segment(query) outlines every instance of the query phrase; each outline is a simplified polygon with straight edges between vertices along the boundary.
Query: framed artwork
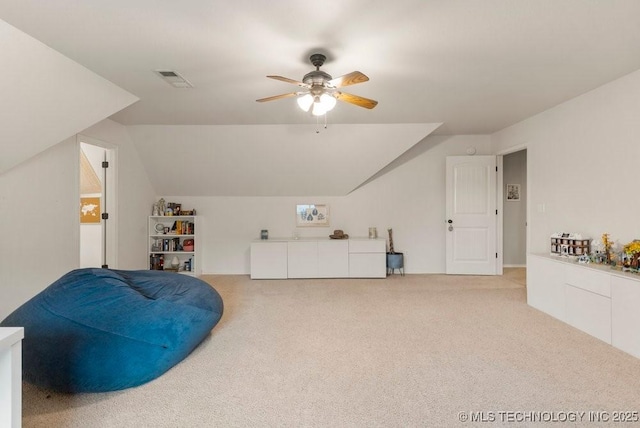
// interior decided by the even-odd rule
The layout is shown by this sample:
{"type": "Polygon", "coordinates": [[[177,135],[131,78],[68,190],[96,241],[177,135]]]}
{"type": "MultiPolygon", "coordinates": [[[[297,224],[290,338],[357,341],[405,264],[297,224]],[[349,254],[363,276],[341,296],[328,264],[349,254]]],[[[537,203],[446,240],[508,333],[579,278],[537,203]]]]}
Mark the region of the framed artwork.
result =
{"type": "Polygon", "coordinates": [[[509,201],[520,201],[520,184],[507,184],[506,193],[506,200],[509,201]]]}
{"type": "Polygon", "coordinates": [[[101,219],[100,197],[81,197],[80,212],[80,220],[81,224],[94,223],[100,223],[101,219]]]}
{"type": "Polygon", "coordinates": [[[329,210],[327,205],[307,204],[309,205],[296,205],[296,227],[321,226],[319,227],[329,226],[329,210]]]}

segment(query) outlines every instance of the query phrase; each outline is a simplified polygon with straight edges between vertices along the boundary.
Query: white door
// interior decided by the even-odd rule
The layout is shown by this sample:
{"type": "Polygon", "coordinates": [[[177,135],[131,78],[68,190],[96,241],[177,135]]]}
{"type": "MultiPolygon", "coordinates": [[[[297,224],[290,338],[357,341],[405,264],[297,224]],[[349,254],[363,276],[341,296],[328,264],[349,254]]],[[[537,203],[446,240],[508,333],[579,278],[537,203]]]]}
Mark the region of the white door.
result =
{"type": "Polygon", "coordinates": [[[496,156],[451,156],[446,158],[446,224],[446,274],[466,274],[495,275],[497,262],[496,243],[497,218],[496,209],[496,156]]]}

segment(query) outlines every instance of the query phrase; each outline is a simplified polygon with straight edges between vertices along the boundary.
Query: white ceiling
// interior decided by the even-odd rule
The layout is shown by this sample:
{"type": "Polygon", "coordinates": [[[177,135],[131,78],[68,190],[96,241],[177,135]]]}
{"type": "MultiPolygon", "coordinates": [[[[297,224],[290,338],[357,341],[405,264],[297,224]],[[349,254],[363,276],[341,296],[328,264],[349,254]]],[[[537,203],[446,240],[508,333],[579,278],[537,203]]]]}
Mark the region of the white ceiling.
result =
{"type": "Polygon", "coordinates": [[[640,68],[640,0],[328,0],[322,2],[238,0],[189,0],[172,2],[153,0],[1,0],[0,7],[3,35],[0,45],[0,87],[3,98],[0,143],[7,157],[0,159],[0,172],[107,117],[126,126],[157,194],[179,196],[303,196],[344,195],[393,168],[408,153],[421,153],[429,134],[454,135],[492,133],[640,68]],[[257,104],[256,99],[296,91],[296,86],[265,77],[278,74],[298,81],[313,68],[308,59],[316,51],[329,57],[322,70],[336,77],[357,70],[369,75],[370,81],[345,88],[346,92],[380,101],[373,111],[342,102],[328,115],[329,129],[317,126],[314,118],[298,109],[293,98],[257,104]],[[190,89],[175,89],[153,73],[158,69],[178,71],[195,86],[190,89]]]}
{"type": "Polygon", "coordinates": [[[347,92],[378,100],[380,104],[372,111],[341,102],[329,116],[330,124],[443,123],[436,134],[489,134],[630,72],[640,68],[640,0],[521,0],[485,0],[481,1],[445,0],[326,0],[321,2],[238,0],[190,0],[186,1],[128,0],[92,1],[64,0],[3,0],[0,4],[1,18],[141,99],[111,117],[124,125],[155,124],[243,125],[306,124],[314,120],[297,109],[293,98],[258,104],[255,99],[297,90],[295,86],[264,77],[272,73],[298,80],[312,68],[307,56],[317,51],[329,55],[323,70],[335,77],[358,69],[369,76],[371,81],[349,87],[347,92]],[[196,86],[192,89],[174,89],[153,73],[155,69],[175,69],[196,86]]]}

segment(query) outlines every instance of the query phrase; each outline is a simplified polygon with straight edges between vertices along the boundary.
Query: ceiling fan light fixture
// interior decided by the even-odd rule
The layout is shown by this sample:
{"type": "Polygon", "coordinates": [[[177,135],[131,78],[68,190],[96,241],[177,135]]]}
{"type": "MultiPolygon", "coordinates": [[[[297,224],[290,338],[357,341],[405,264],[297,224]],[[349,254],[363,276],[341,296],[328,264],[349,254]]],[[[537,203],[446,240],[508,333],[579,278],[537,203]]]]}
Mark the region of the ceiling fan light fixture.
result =
{"type": "Polygon", "coordinates": [[[320,101],[321,103],[324,107],[326,111],[328,111],[332,110],[335,106],[337,102],[336,98],[333,96],[326,93],[325,93],[320,96],[320,101]]]}
{"type": "Polygon", "coordinates": [[[377,101],[339,91],[339,88],[369,81],[368,77],[359,71],[355,71],[335,78],[320,69],[326,58],[324,54],[312,54],[310,59],[316,70],[307,73],[301,81],[277,75],[268,75],[269,78],[296,85],[306,90],[302,92],[292,92],[274,96],[258,99],[257,102],[263,102],[292,97],[297,97],[297,102],[300,108],[307,113],[311,110],[312,115],[317,116],[323,115],[334,108],[338,100],[372,110],[378,103],[377,101]]]}
{"type": "Polygon", "coordinates": [[[314,102],[313,104],[312,115],[317,116],[321,116],[325,114],[326,114],[327,110],[326,109],[321,102],[314,102]]]}
{"type": "Polygon", "coordinates": [[[337,101],[335,97],[326,93],[324,93],[318,96],[313,97],[313,105],[312,114],[315,116],[320,116],[325,114],[331,110],[335,107],[337,101]]]}
{"type": "Polygon", "coordinates": [[[303,111],[308,112],[312,104],[314,103],[314,99],[312,95],[308,93],[300,97],[298,97],[297,102],[299,106],[303,111]]]}

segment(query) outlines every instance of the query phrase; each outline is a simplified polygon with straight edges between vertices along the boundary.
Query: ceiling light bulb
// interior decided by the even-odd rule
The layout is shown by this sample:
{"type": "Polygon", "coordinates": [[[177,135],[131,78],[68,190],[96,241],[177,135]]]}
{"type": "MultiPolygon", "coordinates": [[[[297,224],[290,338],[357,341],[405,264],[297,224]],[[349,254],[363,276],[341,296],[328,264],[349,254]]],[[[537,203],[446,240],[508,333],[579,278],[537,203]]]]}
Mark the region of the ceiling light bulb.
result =
{"type": "Polygon", "coordinates": [[[326,114],[327,111],[323,104],[320,102],[315,102],[313,103],[313,107],[312,114],[315,116],[320,116],[326,114]]]}
{"type": "Polygon", "coordinates": [[[310,108],[314,101],[314,99],[312,95],[307,93],[306,95],[302,96],[297,99],[297,102],[299,106],[303,111],[308,112],[310,108]]]}
{"type": "Polygon", "coordinates": [[[320,102],[324,108],[325,112],[332,110],[335,106],[337,101],[335,97],[326,93],[325,93],[320,96],[320,102]]]}

